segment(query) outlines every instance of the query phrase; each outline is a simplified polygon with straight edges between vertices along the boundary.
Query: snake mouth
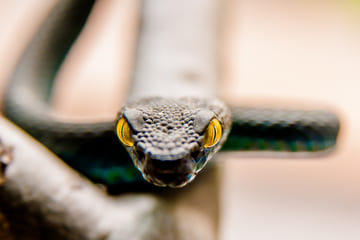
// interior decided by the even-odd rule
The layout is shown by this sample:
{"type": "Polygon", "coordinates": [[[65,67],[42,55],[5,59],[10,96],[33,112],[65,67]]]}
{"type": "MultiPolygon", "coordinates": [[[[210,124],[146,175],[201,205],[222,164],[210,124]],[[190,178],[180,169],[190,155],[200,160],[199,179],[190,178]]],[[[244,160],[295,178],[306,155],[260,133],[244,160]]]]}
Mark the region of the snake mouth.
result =
{"type": "Polygon", "coordinates": [[[143,163],[139,166],[144,178],[148,181],[158,186],[177,188],[178,187],[182,187],[193,180],[196,175],[196,164],[194,160],[190,155],[185,158],[175,159],[154,158],[147,153],[141,161],[143,163]]]}
{"type": "Polygon", "coordinates": [[[184,186],[193,180],[195,176],[195,172],[184,173],[162,172],[153,172],[148,174],[146,173],[148,172],[144,171],[143,175],[146,180],[158,186],[164,187],[179,188],[184,186]]]}

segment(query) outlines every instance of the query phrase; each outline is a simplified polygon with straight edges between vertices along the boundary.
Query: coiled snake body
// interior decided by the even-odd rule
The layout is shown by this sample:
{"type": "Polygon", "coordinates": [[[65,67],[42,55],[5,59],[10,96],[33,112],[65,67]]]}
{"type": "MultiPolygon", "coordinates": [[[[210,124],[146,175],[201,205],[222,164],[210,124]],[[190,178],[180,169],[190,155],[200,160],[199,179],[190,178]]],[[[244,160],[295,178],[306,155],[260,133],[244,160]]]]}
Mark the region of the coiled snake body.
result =
{"type": "MultiPolygon", "coordinates": [[[[129,101],[119,112],[115,122],[84,123],[84,124],[62,122],[53,117],[49,111],[47,101],[54,77],[69,48],[78,35],[92,7],[93,1],[62,0],[49,16],[27,49],[17,67],[6,95],[5,108],[6,116],[47,146],[73,167],[93,180],[109,185],[116,184],[130,187],[145,184],[138,172],[130,162],[128,152],[145,179],[159,186],[181,187],[191,181],[207,162],[221,147],[225,150],[318,151],[334,146],[339,128],[339,123],[335,114],[329,112],[281,110],[230,107],[210,94],[197,94],[181,92],[185,97],[164,97],[161,93],[149,94],[153,96],[131,96],[129,101]]],[[[137,69],[152,62],[140,56],[137,60],[137,69]]],[[[149,33],[144,32],[139,41],[149,38],[149,33]]],[[[148,9],[151,2],[146,2],[148,9]]],[[[157,34],[150,35],[156,38],[157,34]]],[[[143,52],[140,46],[139,53],[143,52]]]]}

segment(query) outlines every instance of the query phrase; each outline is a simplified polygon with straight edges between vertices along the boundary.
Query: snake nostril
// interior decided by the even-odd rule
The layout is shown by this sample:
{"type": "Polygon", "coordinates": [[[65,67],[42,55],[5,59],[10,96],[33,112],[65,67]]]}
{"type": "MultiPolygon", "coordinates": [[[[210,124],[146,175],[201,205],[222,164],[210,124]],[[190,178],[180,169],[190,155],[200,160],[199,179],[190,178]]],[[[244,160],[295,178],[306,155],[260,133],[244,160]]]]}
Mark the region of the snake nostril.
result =
{"type": "Polygon", "coordinates": [[[139,161],[143,162],[145,158],[145,155],[141,150],[136,152],[137,157],[139,160],[139,161]]]}
{"type": "Polygon", "coordinates": [[[137,161],[143,162],[145,160],[145,156],[144,149],[142,145],[143,144],[137,144],[137,148],[135,152],[136,158],[139,160],[137,161]]]}
{"type": "Polygon", "coordinates": [[[200,154],[200,149],[196,149],[196,150],[191,151],[191,157],[196,160],[200,154]]]}

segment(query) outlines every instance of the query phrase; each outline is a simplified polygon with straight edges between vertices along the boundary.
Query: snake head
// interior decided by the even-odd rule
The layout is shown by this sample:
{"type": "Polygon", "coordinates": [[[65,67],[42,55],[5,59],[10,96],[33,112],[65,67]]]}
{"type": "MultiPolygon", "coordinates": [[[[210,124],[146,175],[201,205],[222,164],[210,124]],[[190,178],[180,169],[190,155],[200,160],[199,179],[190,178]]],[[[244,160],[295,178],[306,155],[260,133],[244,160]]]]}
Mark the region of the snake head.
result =
{"type": "Polygon", "coordinates": [[[213,155],[219,149],[226,138],[229,131],[230,121],[230,114],[227,106],[218,100],[211,100],[191,98],[168,99],[156,97],[157,98],[146,98],[133,102],[128,103],[120,112],[116,124],[116,130],[118,137],[129,153],[135,165],[141,172],[144,178],[148,181],[158,186],[181,187],[192,181],[199,172],[213,155]]]}

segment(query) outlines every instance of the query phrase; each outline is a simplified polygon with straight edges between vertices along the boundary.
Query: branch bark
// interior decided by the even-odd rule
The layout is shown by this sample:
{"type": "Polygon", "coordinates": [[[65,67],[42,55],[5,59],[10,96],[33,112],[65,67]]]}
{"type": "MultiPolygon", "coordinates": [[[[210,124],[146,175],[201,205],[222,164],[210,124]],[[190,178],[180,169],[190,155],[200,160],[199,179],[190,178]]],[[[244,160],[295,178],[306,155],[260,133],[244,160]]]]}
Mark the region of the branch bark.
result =
{"type": "Polygon", "coordinates": [[[117,197],[108,196],[104,191],[89,182],[71,169],[55,156],[29,136],[4,119],[0,119],[0,134],[5,144],[12,147],[11,163],[6,167],[4,174],[5,181],[0,188],[0,208],[10,222],[10,226],[17,239],[173,239],[173,218],[166,203],[157,196],[148,194],[128,194],[117,197]]]}

